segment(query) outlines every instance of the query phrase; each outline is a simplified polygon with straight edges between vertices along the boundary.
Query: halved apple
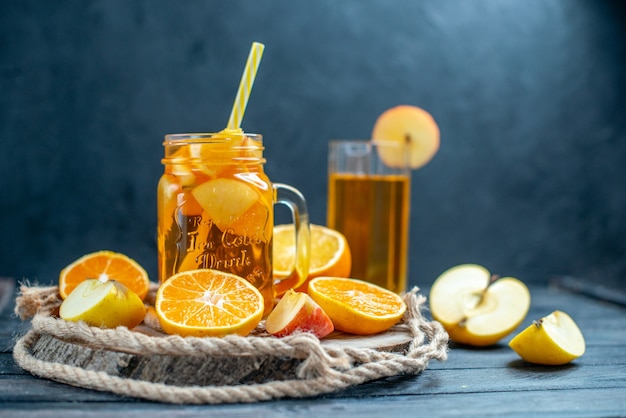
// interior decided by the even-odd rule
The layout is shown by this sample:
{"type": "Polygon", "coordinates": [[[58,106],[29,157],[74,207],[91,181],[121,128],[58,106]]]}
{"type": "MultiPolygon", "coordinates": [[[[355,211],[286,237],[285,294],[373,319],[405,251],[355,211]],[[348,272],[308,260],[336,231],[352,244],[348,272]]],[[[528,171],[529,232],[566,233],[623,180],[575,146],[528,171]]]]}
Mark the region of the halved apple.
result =
{"type": "Polygon", "coordinates": [[[400,105],[387,110],[380,115],[375,123],[372,134],[372,141],[391,141],[407,145],[409,156],[392,147],[379,147],[380,156],[384,163],[391,167],[404,167],[408,164],[412,169],[420,168],[429,162],[438,151],[440,144],[440,133],[438,125],[428,112],[416,106],[400,105]]]}
{"type": "Polygon", "coordinates": [[[530,292],[524,283],[515,278],[509,277],[501,278],[491,275],[488,270],[481,266],[472,264],[465,264],[451,268],[440,275],[432,285],[430,293],[430,308],[434,319],[441,323],[453,341],[475,346],[485,346],[494,344],[517,328],[527,315],[530,304],[530,292]]]}
{"type": "Polygon", "coordinates": [[[584,337],[578,326],[568,314],[558,310],[536,321],[518,334],[509,342],[509,346],[524,360],[531,363],[546,365],[561,365],[566,364],[583,355],[586,349],[584,337]]]}
{"type": "Polygon", "coordinates": [[[323,338],[334,330],[334,326],[331,320],[321,307],[306,293],[296,292],[290,289],[284,295],[267,318],[265,326],[268,333],[278,337],[282,337],[297,332],[311,332],[319,338],[323,338]]]}

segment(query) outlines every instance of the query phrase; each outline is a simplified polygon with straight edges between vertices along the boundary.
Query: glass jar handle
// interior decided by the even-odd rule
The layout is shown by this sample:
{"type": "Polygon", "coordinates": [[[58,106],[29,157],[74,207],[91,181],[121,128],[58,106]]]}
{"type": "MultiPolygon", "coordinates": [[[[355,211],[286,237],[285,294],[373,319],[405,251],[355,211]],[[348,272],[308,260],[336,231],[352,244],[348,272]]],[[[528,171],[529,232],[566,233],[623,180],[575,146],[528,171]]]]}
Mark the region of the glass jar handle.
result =
{"type": "Polygon", "coordinates": [[[306,202],[304,197],[298,190],[291,186],[280,183],[274,183],[273,186],[275,194],[275,203],[279,204],[283,204],[289,208],[291,212],[295,228],[295,257],[294,270],[285,278],[275,283],[275,294],[280,295],[289,289],[297,287],[307,278],[309,270],[310,255],[310,232],[308,212],[306,202]]]}

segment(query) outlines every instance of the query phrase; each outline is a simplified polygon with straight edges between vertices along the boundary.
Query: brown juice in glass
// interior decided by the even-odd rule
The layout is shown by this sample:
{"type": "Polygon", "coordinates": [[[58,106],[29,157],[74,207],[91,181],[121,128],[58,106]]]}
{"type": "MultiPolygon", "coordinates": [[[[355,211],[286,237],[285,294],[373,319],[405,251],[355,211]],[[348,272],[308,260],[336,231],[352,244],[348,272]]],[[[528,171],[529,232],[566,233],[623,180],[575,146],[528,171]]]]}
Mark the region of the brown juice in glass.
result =
{"type": "Polygon", "coordinates": [[[334,172],[329,179],[328,226],[342,232],[348,241],[352,256],[352,267],[351,276],[376,284],[398,293],[406,289],[407,263],[407,252],[409,229],[409,198],[410,182],[408,176],[339,174],[334,172]]]}
{"type": "Polygon", "coordinates": [[[336,140],[329,142],[327,222],[328,226],[341,232],[345,235],[351,251],[352,261],[351,277],[373,283],[398,293],[406,290],[408,279],[408,261],[410,202],[410,185],[411,173],[407,164],[398,165],[390,165],[380,156],[391,153],[406,157],[406,144],[384,141],[352,140],[336,140]]]}

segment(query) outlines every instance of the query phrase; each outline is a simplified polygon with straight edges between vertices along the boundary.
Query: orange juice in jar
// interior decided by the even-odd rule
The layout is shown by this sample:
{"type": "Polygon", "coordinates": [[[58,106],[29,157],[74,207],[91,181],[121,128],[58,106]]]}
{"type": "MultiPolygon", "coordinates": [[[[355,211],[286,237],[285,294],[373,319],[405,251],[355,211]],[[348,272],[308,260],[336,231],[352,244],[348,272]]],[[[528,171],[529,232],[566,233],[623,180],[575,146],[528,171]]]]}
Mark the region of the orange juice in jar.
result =
{"type": "Polygon", "coordinates": [[[306,277],[308,266],[308,218],[305,200],[298,191],[284,184],[272,184],[264,171],[263,144],[261,135],[225,131],[212,134],[183,134],[167,135],[164,142],[165,155],[163,159],[164,171],[158,186],[158,247],[160,284],[177,272],[206,268],[232,273],[245,278],[259,289],[264,298],[266,315],[272,309],[275,295],[272,273],[272,239],[274,220],[274,203],[283,203],[292,209],[297,228],[296,246],[297,270],[291,277],[306,277]]]}

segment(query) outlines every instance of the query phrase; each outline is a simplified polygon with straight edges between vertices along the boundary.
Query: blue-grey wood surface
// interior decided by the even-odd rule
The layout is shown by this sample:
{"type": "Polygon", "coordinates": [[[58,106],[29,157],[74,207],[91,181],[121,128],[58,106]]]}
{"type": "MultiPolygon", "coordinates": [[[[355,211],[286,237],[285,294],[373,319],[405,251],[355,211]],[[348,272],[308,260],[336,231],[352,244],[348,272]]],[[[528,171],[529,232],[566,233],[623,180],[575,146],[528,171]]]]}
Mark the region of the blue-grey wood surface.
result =
{"type": "Polygon", "coordinates": [[[286,417],[357,416],[361,417],[476,416],[504,416],[605,417],[626,416],[626,308],[553,288],[537,286],[531,288],[532,300],[530,313],[521,328],[556,309],[568,312],[579,325],[586,339],[587,350],[584,356],[565,366],[551,367],[531,365],[521,361],[506,344],[511,336],[492,347],[479,349],[451,344],[448,361],[431,363],[419,376],[404,376],[372,382],[320,397],[301,399],[287,399],[250,404],[208,405],[204,406],[174,405],[150,402],[70,386],[37,378],[22,370],[13,362],[11,351],[15,336],[28,329],[28,323],[20,322],[12,313],[12,300],[0,311],[0,417],[93,417],[100,416],[157,417],[188,416],[245,417],[286,417]]]}

